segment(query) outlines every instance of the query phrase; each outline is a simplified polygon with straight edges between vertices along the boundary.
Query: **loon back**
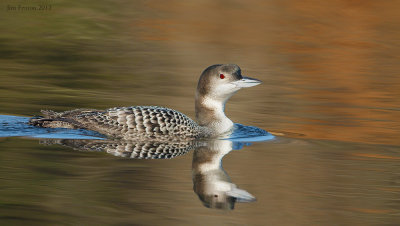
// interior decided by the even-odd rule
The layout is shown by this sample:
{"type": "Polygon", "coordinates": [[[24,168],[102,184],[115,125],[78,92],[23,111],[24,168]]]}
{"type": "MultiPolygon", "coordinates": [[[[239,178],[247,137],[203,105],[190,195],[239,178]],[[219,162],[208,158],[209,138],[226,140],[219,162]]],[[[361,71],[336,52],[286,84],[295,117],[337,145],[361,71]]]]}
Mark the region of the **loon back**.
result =
{"type": "Polygon", "coordinates": [[[182,140],[195,139],[207,136],[206,128],[197,125],[193,120],[181,113],[172,109],[155,106],[135,106],[131,107],[121,107],[111,108],[104,111],[89,109],[79,109],[71,111],[62,112],[42,111],[45,116],[44,118],[31,118],[30,124],[41,127],[56,128],[69,128],[76,129],[81,128],[95,131],[114,138],[147,140],[151,139],[164,140],[182,140]]]}

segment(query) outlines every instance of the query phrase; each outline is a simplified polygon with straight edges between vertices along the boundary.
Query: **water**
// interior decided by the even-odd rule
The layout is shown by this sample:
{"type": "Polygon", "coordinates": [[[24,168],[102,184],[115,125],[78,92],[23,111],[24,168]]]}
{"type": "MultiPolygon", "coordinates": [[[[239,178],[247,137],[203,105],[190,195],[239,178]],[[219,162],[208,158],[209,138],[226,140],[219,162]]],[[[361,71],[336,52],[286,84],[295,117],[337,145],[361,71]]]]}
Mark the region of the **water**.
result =
{"type": "MultiPolygon", "coordinates": [[[[395,1],[358,1],[252,1],[234,1],[172,1],[167,4],[163,1],[116,1],[111,5],[105,2],[78,2],[62,1],[52,2],[52,11],[6,11],[7,5],[35,3],[6,1],[1,2],[0,25],[0,113],[15,130],[7,130],[16,137],[3,134],[0,140],[0,224],[74,225],[123,224],[157,225],[162,224],[185,225],[397,225],[400,221],[400,172],[398,165],[400,158],[400,96],[399,55],[400,7],[395,1]],[[202,146],[203,151],[191,150],[169,159],[137,159],[125,157],[129,152],[81,150],[78,146],[88,138],[90,142],[106,142],[92,139],[98,135],[86,131],[48,130],[24,130],[26,117],[37,115],[40,109],[67,110],[78,108],[104,109],[116,106],[157,105],[173,108],[194,119],[194,91],[198,77],[203,69],[214,63],[235,63],[242,67],[243,74],[264,81],[262,85],[239,91],[226,105],[227,114],[234,122],[267,130],[275,135],[275,139],[261,142],[222,140],[220,144],[202,146]],[[239,190],[243,201],[254,201],[249,203],[235,202],[234,207],[227,201],[224,210],[206,207],[193,185],[198,183],[191,178],[200,157],[208,154],[209,159],[222,159],[224,171],[207,174],[224,185],[232,182],[239,190]],[[70,138],[82,135],[81,143],[67,145],[57,138],[70,138]],[[212,147],[225,147],[225,152],[214,152],[212,147]],[[22,116],[17,118],[7,118],[3,115],[22,116]]],[[[1,124],[3,132],[8,125],[1,124]]]]}

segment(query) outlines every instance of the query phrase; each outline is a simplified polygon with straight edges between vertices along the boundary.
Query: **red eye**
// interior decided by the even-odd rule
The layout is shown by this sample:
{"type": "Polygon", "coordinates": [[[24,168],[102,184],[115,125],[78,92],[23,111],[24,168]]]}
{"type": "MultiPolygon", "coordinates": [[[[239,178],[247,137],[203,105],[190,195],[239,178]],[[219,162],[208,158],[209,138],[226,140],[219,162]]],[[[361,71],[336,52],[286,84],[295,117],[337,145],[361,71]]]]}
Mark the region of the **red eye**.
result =
{"type": "Polygon", "coordinates": [[[223,79],[225,78],[224,74],[220,74],[220,78],[223,79]]]}

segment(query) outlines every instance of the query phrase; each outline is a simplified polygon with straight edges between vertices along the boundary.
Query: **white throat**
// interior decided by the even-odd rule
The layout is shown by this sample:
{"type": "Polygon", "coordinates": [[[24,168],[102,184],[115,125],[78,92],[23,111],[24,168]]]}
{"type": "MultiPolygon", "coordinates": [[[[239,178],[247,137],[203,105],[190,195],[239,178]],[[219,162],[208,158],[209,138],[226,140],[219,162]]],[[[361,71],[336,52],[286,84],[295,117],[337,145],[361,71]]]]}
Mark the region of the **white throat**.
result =
{"type": "Polygon", "coordinates": [[[199,101],[200,106],[196,106],[201,108],[199,113],[198,117],[197,117],[200,124],[207,127],[215,132],[215,133],[222,134],[229,131],[233,128],[233,122],[225,115],[224,111],[225,105],[225,101],[216,100],[212,98],[208,97],[204,97],[199,101]]]}

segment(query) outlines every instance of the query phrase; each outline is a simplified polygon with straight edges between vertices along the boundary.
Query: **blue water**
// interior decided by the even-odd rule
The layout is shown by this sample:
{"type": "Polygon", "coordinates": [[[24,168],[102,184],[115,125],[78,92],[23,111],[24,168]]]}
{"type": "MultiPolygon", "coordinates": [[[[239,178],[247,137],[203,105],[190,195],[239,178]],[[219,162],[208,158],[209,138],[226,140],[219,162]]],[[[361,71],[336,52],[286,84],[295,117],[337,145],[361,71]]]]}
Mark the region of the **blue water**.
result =
{"type": "Polygon", "coordinates": [[[0,137],[26,137],[41,138],[64,139],[104,139],[104,136],[96,132],[80,129],[75,130],[71,129],[59,128],[42,128],[33,126],[28,124],[29,117],[25,117],[5,115],[0,115],[0,137]]]}

